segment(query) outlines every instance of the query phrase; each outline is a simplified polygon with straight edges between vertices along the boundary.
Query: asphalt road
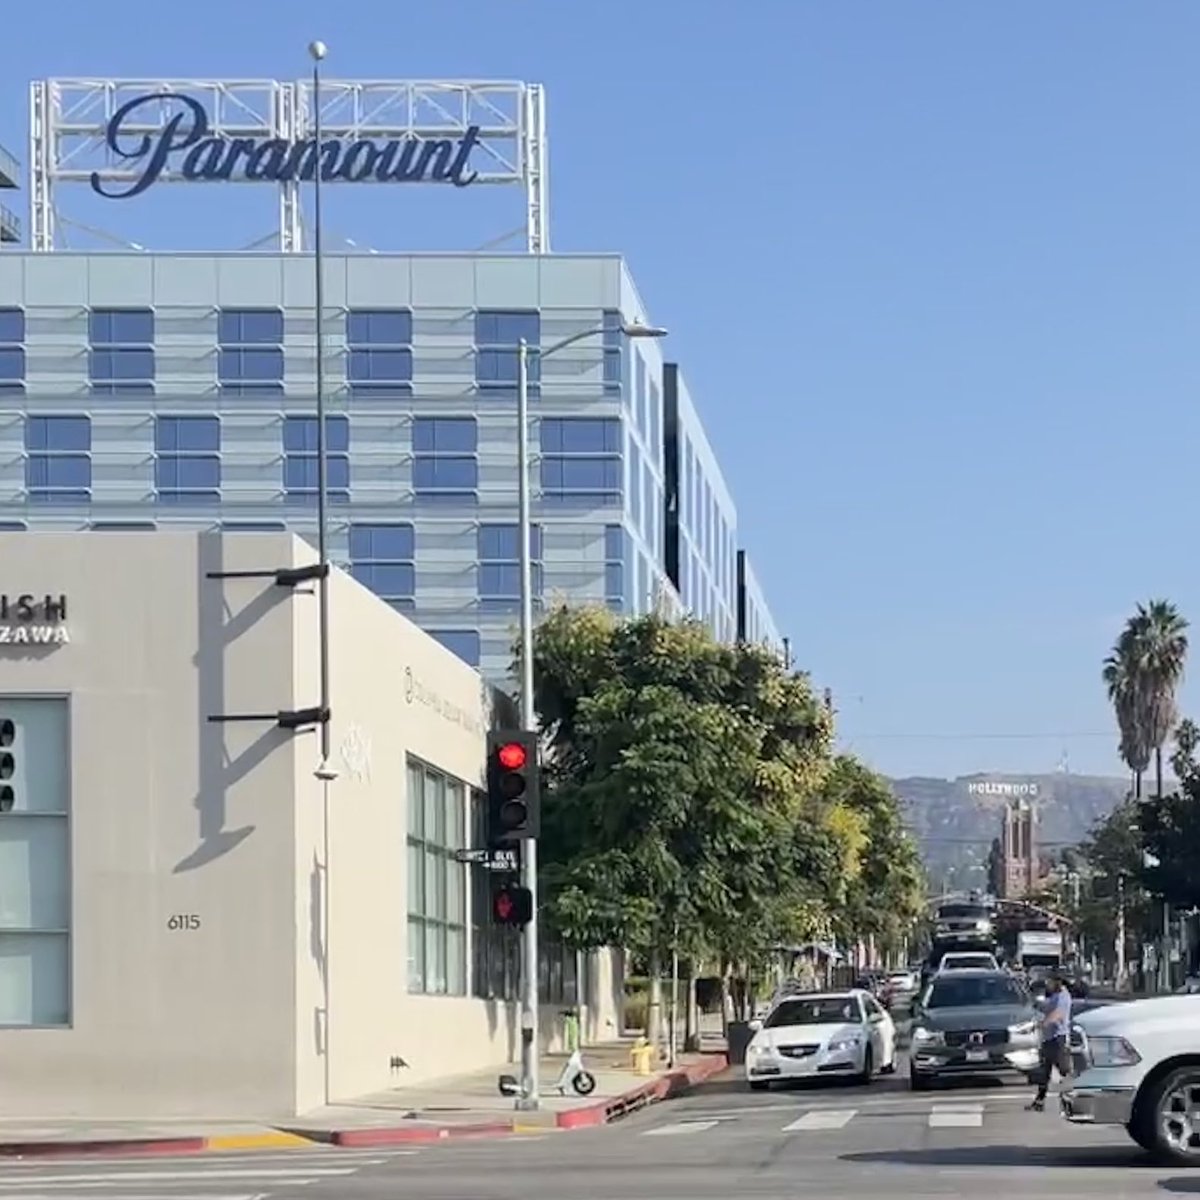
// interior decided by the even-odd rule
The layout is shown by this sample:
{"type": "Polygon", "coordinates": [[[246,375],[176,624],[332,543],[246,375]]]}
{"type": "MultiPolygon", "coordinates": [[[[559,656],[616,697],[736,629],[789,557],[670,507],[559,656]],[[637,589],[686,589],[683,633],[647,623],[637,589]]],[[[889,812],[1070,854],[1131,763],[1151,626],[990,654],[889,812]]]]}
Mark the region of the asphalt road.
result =
{"type": "Polygon", "coordinates": [[[751,1200],[919,1198],[1018,1195],[1024,1200],[1095,1200],[1200,1195],[1200,1172],[1154,1165],[1119,1132],[1069,1126],[1051,1109],[1041,1115],[1023,1111],[1030,1092],[1023,1084],[963,1085],[915,1095],[907,1090],[903,1077],[881,1080],[867,1088],[841,1084],[752,1094],[732,1071],[681,1099],[656,1106],[608,1127],[573,1133],[548,1132],[381,1152],[322,1150],[119,1161],[0,1164],[0,1200],[347,1200],[727,1200],[735,1196],[751,1200]]]}

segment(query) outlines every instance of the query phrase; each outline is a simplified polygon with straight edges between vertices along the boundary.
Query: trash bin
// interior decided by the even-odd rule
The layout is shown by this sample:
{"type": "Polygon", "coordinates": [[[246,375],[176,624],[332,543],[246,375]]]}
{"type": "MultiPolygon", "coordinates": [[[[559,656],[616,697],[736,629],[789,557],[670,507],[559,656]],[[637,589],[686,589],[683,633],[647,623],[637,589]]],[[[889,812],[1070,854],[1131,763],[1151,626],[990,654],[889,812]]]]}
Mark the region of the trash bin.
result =
{"type": "Polygon", "coordinates": [[[749,1022],[741,1021],[728,1022],[727,1031],[727,1060],[730,1065],[742,1065],[745,1061],[747,1048],[754,1035],[749,1022]]]}

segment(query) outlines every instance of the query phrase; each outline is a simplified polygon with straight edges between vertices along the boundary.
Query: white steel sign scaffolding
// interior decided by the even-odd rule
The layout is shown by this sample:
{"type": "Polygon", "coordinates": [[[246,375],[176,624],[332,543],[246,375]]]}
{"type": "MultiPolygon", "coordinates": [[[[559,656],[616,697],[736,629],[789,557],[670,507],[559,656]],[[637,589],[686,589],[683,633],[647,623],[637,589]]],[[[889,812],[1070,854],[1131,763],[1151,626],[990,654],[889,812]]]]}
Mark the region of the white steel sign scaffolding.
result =
{"type": "MultiPolygon", "coordinates": [[[[59,226],[73,223],[59,208],[62,186],[90,186],[101,194],[128,191],[144,176],[157,147],[179,146],[198,112],[206,121],[205,135],[221,153],[236,141],[246,147],[295,147],[313,134],[311,81],[52,79],[31,84],[30,165],[30,244],[34,252],[54,251],[59,226]],[[113,148],[114,135],[118,135],[120,154],[113,148]]],[[[320,81],[322,142],[337,141],[347,160],[354,143],[372,143],[381,148],[363,147],[366,155],[394,154],[432,143],[456,142],[472,152],[470,185],[522,185],[525,190],[525,243],[528,253],[549,252],[545,97],[542,85],[500,81],[320,81]]],[[[254,168],[235,174],[226,166],[221,182],[271,184],[278,189],[278,243],[282,252],[299,253],[304,249],[300,197],[305,175],[297,170],[284,179],[254,168]]],[[[189,169],[176,152],[155,175],[155,184],[207,181],[215,177],[189,169]]],[[[322,175],[323,180],[376,184],[451,182],[434,173],[385,178],[322,175]]]]}

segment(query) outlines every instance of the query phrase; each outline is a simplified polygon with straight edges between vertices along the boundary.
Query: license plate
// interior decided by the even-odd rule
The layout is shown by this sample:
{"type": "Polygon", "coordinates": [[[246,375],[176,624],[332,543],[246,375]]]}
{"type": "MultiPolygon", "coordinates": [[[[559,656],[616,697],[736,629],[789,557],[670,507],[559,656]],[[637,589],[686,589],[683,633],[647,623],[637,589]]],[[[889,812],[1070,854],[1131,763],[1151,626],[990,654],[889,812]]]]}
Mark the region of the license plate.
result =
{"type": "Polygon", "coordinates": [[[981,1062],[988,1061],[990,1056],[988,1051],[984,1049],[970,1049],[966,1051],[965,1057],[967,1062],[981,1062]]]}

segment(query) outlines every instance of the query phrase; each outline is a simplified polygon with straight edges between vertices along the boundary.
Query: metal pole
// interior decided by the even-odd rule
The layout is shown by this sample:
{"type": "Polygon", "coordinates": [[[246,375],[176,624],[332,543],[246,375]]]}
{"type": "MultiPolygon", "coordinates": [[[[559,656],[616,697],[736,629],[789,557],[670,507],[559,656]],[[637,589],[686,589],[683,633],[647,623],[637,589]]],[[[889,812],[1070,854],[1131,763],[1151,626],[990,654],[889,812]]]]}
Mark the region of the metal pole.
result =
{"type": "MultiPolygon", "coordinates": [[[[534,694],[533,652],[532,551],[530,503],[528,427],[529,345],[523,337],[518,345],[517,433],[519,570],[520,580],[520,702],[522,727],[530,732],[537,729],[534,694]]],[[[525,839],[522,844],[522,866],[523,884],[532,894],[533,917],[523,930],[522,991],[522,1070],[521,1091],[516,1102],[517,1108],[526,1112],[540,1108],[539,1083],[539,1034],[537,844],[536,839],[525,839]]]]}
{"type": "Polygon", "coordinates": [[[314,196],[314,302],[316,321],[315,348],[317,508],[318,557],[322,569],[318,589],[320,673],[319,688],[322,719],[320,726],[321,761],[323,766],[328,763],[330,752],[330,678],[328,578],[329,572],[327,515],[328,501],[326,419],[324,375],[323,332],[324,298],[321,195],[322,191],[320,61],[324,53],[324,47],[314,43],[314,63],[312,76],[315,144],[314,196]]]}
{"type": "Polygon", "coordinates": [[[677,1018],[679,977],[678,918],[673,923],[672,950],[672,967],[671,971],[672,985],[669,1014],[670,1044],[668,1059],[669,1067],[674,1068],[676,1060],[677,1034],[677,1018]]]}
{"type": "Polygon", "coordinates": [[[320,759],[317,775],[321,783],[323,807],[321,937],[324,962],[322,975],[324,1023],[323,1091],[326,1106],[332,1102],[331,1033],[330,889],[330,734],[329,571],[327,505],[327,454],[323,338],[324,303],[321,196],[321,149],[322,145],[320,63],[327,51],[324,44],[315,40],[308,48],[313,59],[312,90],[315,159],[313,201],[316,426],[318,559],[322,569],[318,582],[319,657],[320,759]]]}

